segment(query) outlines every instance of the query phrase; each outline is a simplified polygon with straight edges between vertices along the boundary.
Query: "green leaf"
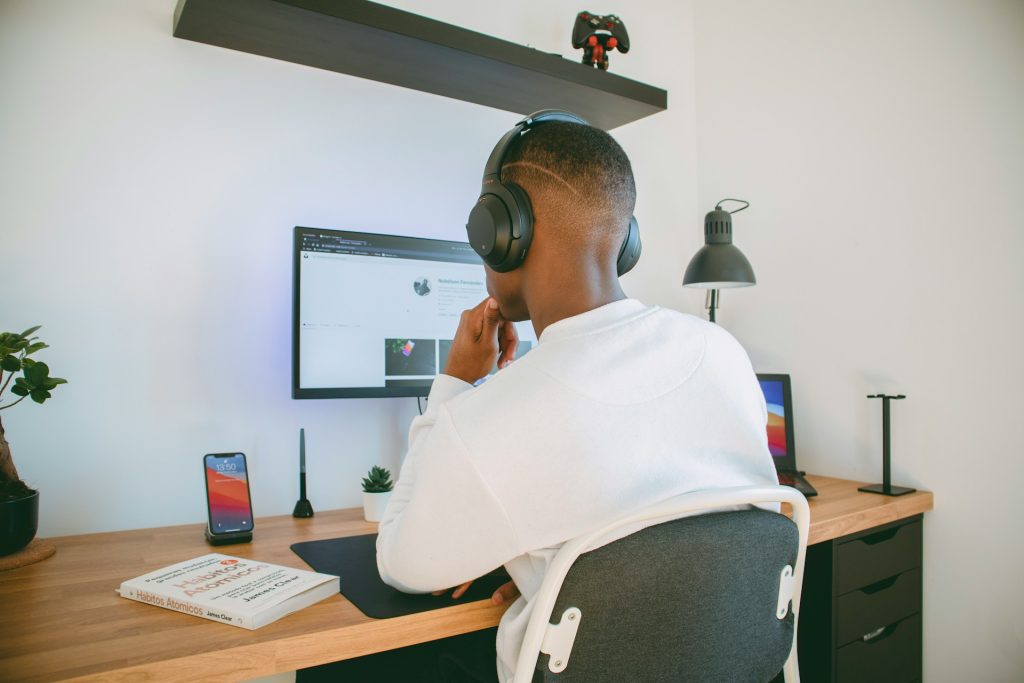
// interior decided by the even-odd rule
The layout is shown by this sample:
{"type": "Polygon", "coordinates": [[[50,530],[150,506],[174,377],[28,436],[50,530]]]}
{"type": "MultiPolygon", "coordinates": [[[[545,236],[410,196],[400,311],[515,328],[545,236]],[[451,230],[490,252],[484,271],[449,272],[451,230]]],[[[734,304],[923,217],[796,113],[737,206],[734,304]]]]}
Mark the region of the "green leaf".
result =
{"type": "Polygon", "coordinates": [[[18,384],[16,383],[11,389],[11,393],[15,395],[23,397],[28,395],[30,391],[29,387],[24,385],[18,384]]]}
{"type": "Polygon", "coordinates": [[[25,378],[32,384],[38,386],[48,377],[49,369],[45,363],[41,362],[37,362],[24,369],[25,378]]]}
{"type": "Polygon", "coordinates": [[[21,361],[18,357],[11,355],[5,355],[0,362],[0,369],[10,372],[16,372],[20,370],[22,365],[21,361]]]}
{"type": "Polygon", "coordinates": [[[33,359],[25,357],[21,359],[22,367],[26,368],[30,367],[38,362],[33,359]]]}
{"type": "Polygon", "coordinates": [[[37,403],[41,404],[51,397],[51,394],[47,391],[43,389],[35,389],[30,392],[31,399],[37,403]]]}
{"type": "Polygon", "coordinates": [[[66,384],[67,380],[62,378],[52,377],[48,377],[43,384],[45,389],[51,389],[61,384],[66,384]]]}
{"type": "Polygon", "coordinates": [[[30,335],[40,329],[41,325],[36,326],[32,327],[20,334],[20,336],[27,339],[30,335]]]}
{"type": "Polygon", "coordinates": [[[35,342],[37,343],[30,344],[25,350],[26,355],[32,354],[42,349],[49,348],[49,345],[42,342],[35,342]]]}
{"type": "Polygon", "coordinates": [[[12,353],[16,350],[13,345],[14,340],[17,338],[15,334],[4,332],[6,333],[0,333],[0,355],[6,355],[12,353]]]}

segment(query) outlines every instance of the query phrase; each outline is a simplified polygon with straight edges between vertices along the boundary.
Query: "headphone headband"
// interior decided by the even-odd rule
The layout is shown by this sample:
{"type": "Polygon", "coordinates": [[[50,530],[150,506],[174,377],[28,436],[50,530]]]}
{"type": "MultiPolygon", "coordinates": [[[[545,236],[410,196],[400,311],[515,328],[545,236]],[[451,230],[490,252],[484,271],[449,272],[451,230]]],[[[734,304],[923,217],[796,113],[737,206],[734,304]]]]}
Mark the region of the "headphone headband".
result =
{"type": "Polygon", "coordinates": [[[509,131],[503,136],[495,146],[485,165],[483,177],[485,184],[490,176],[500,181],[500,173],[504,160],[509,148],[514,140],[539,123],[550,121],[560,121],[585,125],[590,125],[585,119],[569,112],[555,109],[544,109],[533,113],[521,120],[509,131]]]}

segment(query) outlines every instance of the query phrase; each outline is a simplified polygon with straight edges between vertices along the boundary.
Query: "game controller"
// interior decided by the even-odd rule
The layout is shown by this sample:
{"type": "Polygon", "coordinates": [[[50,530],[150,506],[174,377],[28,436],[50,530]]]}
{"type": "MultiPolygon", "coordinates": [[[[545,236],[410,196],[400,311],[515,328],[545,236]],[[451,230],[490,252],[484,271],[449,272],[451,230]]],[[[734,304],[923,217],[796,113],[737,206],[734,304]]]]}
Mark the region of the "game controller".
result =
{"type": "Polygon", "coordinates": [[[612,14],[603,16],[584,11],[577,14],[572,36],[572,46],[576,49],[582,48],[584,52],[582,60],[583,64],[604,70],[608,70],[608,52],[613,49],[617,49],[622,53],[628,52],[630,46],[628,34],[625,25],[617,16],[612,14]]]}

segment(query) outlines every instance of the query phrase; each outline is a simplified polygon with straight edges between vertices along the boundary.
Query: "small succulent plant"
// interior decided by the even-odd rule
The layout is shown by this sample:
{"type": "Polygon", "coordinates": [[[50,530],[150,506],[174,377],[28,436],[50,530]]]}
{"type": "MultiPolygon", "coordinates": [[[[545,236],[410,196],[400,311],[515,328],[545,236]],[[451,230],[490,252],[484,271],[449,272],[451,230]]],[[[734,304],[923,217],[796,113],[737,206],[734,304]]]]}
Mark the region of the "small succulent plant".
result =
{"type": "Polygon", "coordinates": [[[362,478],[362,488],[365,493],[384,493],[393,490],[393,484],[390,471],[384,468],[377,466],[373,466],[366,477],[362,478]]]}

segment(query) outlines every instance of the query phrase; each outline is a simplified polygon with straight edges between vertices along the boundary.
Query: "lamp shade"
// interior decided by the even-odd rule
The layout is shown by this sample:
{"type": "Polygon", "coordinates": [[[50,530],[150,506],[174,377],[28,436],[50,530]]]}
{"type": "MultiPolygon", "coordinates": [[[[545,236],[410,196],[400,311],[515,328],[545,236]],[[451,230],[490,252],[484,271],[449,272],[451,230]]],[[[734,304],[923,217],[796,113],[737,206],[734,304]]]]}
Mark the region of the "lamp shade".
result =
{"type": "Polygon", "coordinates": [[[717,208],[705,215],[705,244],[692,258],[684,273],[683,286],[710,289],[719,289],[751,286],[757,283],[751,264],[742,252],[732,244],[731,215],[726,211],[717,208]]]}

